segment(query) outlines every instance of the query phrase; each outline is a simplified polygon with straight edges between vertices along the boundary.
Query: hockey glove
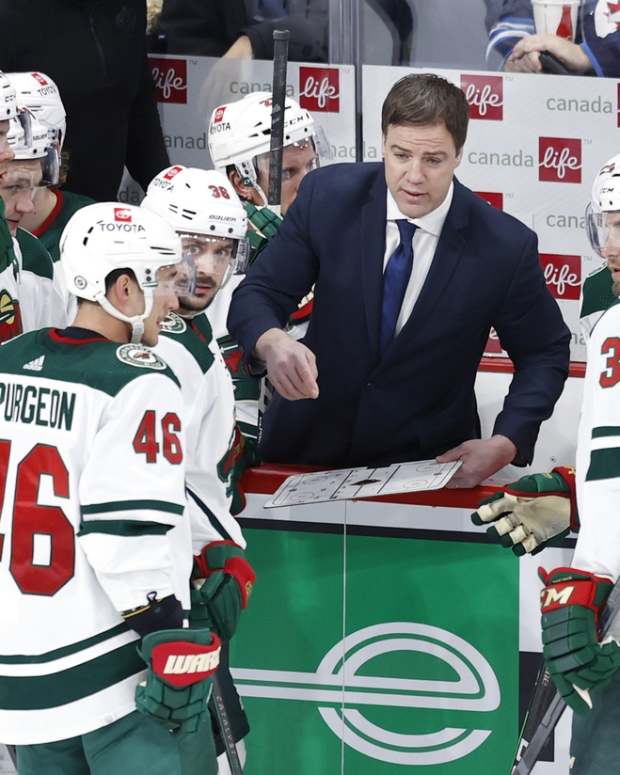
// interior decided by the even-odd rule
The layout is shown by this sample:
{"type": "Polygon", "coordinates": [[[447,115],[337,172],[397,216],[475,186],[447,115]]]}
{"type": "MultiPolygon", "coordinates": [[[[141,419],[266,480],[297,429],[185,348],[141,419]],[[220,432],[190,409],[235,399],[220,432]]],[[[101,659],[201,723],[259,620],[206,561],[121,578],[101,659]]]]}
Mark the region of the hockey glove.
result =
{"type": "Polygon", "coordinates": [[[212,677],[218,668],[221,643],[217,635],[207,630],[171,629],[150,633],[144,637],[137,650],[148,666],[147,679],[136,688],[136,706],[139,711],[160,721],[172,732],[187,733],[195,732],[199,727],[203,714],[208,711],[207,705],[211,691],[212,677]]]}
{"type": "Polygon", "coordinates": [[[211,626],[223,640],[230,640],[235,633],[242,609],[246,608],[255,580],[255,572],[245,557],[244,550],[232,541],[210,542],[194,560],[193,587],[191,597],[190,626],[211,626]]]}
{"type": "Polygon", "coordinates": [[[567,703],[577,712],[584,713],[590,708],[574,687],[590,690],[604,684],[611,679],[620,665],[620,645],[610,637],[600,642],[600,615],[613,586],[609,579],[572,568],[557,568],[548,573],[539,567],[539,576],[546,585],[541,594],[543,655],[546,665],[559,692],[567,703]]]}
{"type": "Polygon", "coordinates": [[[535,554],[554,541],[560,541],[571,529],[577,530],[579,526],[576,504],[574,469],[559,466],[550,473],[528,475],[506,486],[505,490],[483,501],[471,517],[475,525],[493,523],[486,533],[519,556],[527,553],[535,554]]]}

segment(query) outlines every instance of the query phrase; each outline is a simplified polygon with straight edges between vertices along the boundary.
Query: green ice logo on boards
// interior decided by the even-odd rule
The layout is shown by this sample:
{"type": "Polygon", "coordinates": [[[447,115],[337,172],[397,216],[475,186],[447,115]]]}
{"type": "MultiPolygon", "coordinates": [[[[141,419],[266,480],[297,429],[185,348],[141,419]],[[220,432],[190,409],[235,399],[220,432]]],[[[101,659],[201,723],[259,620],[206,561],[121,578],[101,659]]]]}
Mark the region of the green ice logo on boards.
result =
{"type": "Polygon", "coordinates": [[[485,657],[467,641],[442,628],[413,622],[390,622],[360,629],[337,643],[325,654],[315,673],[272,670],[232,669],[239,694],[246,697],[307,701],[316,703],[322,718],[332,732],[351,748],[373,759],[400,765],[437,765],[461,759],[477,749],[492,734],[490,729],[444,727],[425,734],[395,732],[372,723],[364,714],[364,707],[379,706],[407,709],[447,710],[486,713],[498,710],[501,698],[497,677],[485,657]],[[370,660],[398,651],[420,652],[445,662],[456,676],[456,680],[442,681],[417,678],[360,675],[361,668],[370,660]],[[341,707],[326,707],[327,702],[341,707]]]}

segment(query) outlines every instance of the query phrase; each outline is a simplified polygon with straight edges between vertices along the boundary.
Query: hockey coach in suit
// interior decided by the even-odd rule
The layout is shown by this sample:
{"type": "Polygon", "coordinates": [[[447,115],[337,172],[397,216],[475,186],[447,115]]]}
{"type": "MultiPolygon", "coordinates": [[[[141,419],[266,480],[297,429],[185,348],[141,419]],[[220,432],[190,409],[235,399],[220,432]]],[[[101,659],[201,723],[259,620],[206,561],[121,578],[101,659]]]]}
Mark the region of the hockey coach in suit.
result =
{"type": "Polygon", "coordinates": [[[233,295],[228,321],[229,331],[241,342],[252,368],[262,361],[277,392],[266,411],[259,450],[265,461],[329,466],[378,465],[417,459],[464,460],[451,485],[472,487],[510,462],[521,466],[531,461],[540,423],[551,415],[568,373],[570,334],[545,284],[538,257],[536,235],[518,220],[490,206],[454,178],[467,133],[468,106],[463,92],[445,79],[429,74],[409,74],[392,86],[382,109],[383,163],[334,164],[307,175],[279,230],[233,295]],[[515,365],[515,374],[490,438],[481,440],[474,387],[477,369],[492,325],[515,365]],[[293,341],[283,330],[289,315],[314,285],[314,308],[307,334],[301,342],[293,341]]]}

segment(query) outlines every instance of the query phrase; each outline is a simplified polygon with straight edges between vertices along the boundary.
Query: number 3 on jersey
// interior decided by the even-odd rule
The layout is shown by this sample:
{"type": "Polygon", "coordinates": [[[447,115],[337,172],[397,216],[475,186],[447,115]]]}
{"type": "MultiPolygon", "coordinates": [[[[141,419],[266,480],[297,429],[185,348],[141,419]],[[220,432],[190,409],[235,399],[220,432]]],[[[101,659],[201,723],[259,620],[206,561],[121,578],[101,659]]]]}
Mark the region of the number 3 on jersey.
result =
{"type": "Polygon", "coordinates": [[[145,454],[147,463],[156,463],[161,450],[165,459],[172,465],[180,464],[183,459],[181,443],[177,434],[181,431],[181,421],[175,413],[171,412],[165,414],[160,425],[157,421],[156,411],[147,409],[142,417],[133,441],[133,447],[136,454],[145,454]]]}
{"type": "Polygon", "coordinates": [[[606,361],[606,369],[600,374],[599,383],[602,388],[609,388],[615,386],[620,380],[620,338],[616,337],[607,337],[603,343],[601,350],[602,355],[607,356],[606,361]]]}

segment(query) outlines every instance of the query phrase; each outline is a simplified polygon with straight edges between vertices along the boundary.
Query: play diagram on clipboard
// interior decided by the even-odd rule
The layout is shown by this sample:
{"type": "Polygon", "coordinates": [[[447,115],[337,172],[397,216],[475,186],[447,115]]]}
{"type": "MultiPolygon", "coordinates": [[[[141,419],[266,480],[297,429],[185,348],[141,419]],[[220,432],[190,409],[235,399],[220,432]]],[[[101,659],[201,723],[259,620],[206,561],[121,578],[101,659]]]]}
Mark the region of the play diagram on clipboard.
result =
{"type": "Polygon", "coordinates": [[[393,464],[389,466],[376,468],[368,467],[331,470],[294,475],[287,478],[273,496],[263,507],[267,508],[286,507],[316,503],[365,498],[399,493],[435,490],[444,487],[461,465],[461,461],[442,464],[430,460],[393,464]]]}

